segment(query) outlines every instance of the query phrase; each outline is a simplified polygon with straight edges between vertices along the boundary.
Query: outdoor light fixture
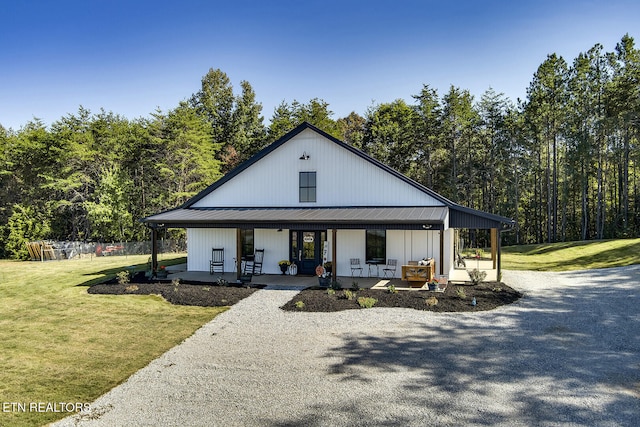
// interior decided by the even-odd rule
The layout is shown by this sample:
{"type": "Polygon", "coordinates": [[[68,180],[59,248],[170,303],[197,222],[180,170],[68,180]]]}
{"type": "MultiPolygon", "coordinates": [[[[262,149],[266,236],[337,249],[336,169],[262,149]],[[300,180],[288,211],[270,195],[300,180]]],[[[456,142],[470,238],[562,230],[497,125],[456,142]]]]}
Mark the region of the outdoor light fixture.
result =
{"type": "Polygon", "coordinates": [[[430,224],[426,224],[422,225],[422,228],[426,230],[427,230],[432,228],[432,225],[430,224]]]}
{"type": "Polygon", "coordinates": [[[305,152],[307,151],[303,152],[303,155],[298,159],[303,160],[307,160],[311,157],[305,152]]]}

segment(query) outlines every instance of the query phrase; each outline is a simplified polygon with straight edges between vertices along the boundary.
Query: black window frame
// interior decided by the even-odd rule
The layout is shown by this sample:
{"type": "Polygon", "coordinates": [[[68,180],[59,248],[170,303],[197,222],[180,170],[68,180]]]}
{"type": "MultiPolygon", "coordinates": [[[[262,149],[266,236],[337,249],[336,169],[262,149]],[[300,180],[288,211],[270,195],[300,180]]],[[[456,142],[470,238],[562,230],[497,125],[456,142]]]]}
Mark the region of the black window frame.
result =
{"type": "Polygon", "coordinates": [[[386,263],[386,230],[382,229],[367,229],[365,241],[366,249],[366,261],[368,262],[373,261],[382,264],[386,263]]]}
{"type": "Polygon", "coordinates": [[[299,203],[311,203],[316,202],[317,198],[317,176],[316,171],[299,171],[299,203]]]}
{"type": "Polygon", "coordinates": [[[254,229],[240,229],[241,241],[241,255],[243,258],[254,255],[254,229]]]}

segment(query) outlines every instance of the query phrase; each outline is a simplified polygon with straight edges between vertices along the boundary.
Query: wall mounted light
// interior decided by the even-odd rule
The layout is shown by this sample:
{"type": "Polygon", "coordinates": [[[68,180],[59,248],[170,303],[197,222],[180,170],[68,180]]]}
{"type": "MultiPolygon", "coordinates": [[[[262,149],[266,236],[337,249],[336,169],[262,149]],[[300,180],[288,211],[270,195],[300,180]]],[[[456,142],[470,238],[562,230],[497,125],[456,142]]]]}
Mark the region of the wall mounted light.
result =
{"type": "Polygon", "coordinates": [[[430,224],[425,224],[421,226],[423,227],[422,228],[426,230],[432,229],[432,225],[430,224]]]}
{"type": "Polygon", "coordinates": [[[299,159],[302,160],[307,160],[311,157],[306,153],[306,150],[299,159]]]}

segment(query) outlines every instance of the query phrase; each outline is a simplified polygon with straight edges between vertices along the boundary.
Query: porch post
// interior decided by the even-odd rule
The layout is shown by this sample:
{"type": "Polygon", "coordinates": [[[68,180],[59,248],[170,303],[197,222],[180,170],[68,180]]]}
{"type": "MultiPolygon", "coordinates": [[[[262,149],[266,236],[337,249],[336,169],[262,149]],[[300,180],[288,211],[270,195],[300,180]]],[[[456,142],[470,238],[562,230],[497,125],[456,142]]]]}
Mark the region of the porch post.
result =
{"type": "Polygon", "coordinates": [[[151,228],[151,248],[152,252],[151,257],[151,270],[152,277],[155,277],[158,267],[157,252],[158,254],[157,237],[157,225],[153,224],[150,228],[151,228]]]}
{"type": "Polygon", "coordinates": [[[442,276],[444,275],[444,226],[443,229],[439,231],[440,236],[440,240],[439,244],[440,248],[440,263],[439,275],[442,276]]]}
{"type": "Polygon", "coordinates": [[[496,229],[497,239],[497,275],[496,280],[500,282],[501,270],[501,231],[498,229],[496,229]]]}
{"type": "Polygon", "coordinates": [[[493,263],[493,269],[497,269],[497,241],[498,229],[496,228],[492,228],[491,231],[491,256],[493,263]]]}
{"type": "Polygon", "coordinates": [[[337,249],[336,251],[337,245],[337,231],[334,227],[334,229],[332,229],[332,276],[335,280],[337,277],[337,249]]]}
{"type": "Polygon", "coordinates": [[[241,278],[242,270],[241,272],[242,264],[242,250],[241,233],[241,229],[237,227],[236,232],[236,280],[240,280],[241,278]]]}

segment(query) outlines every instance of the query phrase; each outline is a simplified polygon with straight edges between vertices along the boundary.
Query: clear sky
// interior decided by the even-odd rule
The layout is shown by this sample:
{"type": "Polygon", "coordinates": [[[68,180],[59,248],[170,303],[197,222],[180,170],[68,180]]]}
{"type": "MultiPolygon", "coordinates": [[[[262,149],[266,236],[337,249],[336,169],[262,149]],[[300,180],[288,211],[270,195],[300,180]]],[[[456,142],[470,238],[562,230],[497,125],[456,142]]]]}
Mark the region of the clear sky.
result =
{"type": "Polygon", "coordinates": [[[210,68],[219,68],[228,75],[238,94],[241,80],[247,80],[253,87],[267,123],[278,103],[296,100],[305,103],[314,97],[326,100],[336,119],[355,111],[363,116],[369,106],[402,98],[411,103],[425,83],[444,94],[451,85],[470,90],[476,101],[489,86],[513,100],[524,97],[532,76],[547,55],[555,52],[569,62],[599,42],[610,52],[626,32],[640,45],[640,2],[636,0],[542,0],[538,1],[496,0],[435,1],[429,0],[356,1],[342,0],[309,1],[197,0],[3,0],[0,5],[0,125],[17,130],[35,117],[48,125],[70,113],[76,113],[80,104],[95,113],[103,108],[131,119],[148,116],[158,108],[167,112],[199,89],[200,81],[210,68]]]}

